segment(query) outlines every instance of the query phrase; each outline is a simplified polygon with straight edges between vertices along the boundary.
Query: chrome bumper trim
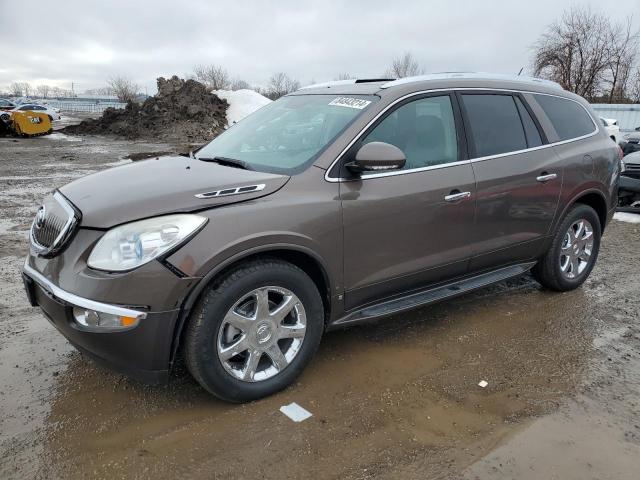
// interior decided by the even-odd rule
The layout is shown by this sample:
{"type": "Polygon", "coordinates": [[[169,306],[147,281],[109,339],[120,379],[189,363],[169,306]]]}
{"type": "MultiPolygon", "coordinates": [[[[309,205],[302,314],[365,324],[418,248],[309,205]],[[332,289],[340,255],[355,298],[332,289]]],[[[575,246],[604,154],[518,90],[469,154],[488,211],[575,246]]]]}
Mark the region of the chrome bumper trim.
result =
{"type": "Polygon", "coordinates": [[[49,291],[55,297],[73,305],[103,313],[111,314],[113,315],[130,317],[138,319],[143,319],[147,317],[147,313],[140,311],[112,305],[99,302],[84,298],[65,291],[54,284],[40,273],[25,263],[23,270],[25,274],[31,278],[42,287],[49,291]]]}

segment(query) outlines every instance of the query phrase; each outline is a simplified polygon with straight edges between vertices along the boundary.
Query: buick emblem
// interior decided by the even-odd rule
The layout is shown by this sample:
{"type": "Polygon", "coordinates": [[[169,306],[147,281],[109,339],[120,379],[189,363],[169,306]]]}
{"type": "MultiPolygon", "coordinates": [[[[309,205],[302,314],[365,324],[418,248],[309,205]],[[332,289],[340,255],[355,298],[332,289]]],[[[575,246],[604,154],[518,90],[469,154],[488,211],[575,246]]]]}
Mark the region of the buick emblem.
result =
{"type": "Polygon", "coordinates": [[[41,206],[36,215],[35,220],[35,227],[39,229],[43,227],[45,223],[46,210],[44,205],[42,206],[41,206]]]}
{"type": "Polygon", "coordinates": [[[258,344],[262,344],[268,342],[272,335],[271,328],[268,324],[263,324],[258,327],[258,328],[256,332],[256,337],[258,344]]]}

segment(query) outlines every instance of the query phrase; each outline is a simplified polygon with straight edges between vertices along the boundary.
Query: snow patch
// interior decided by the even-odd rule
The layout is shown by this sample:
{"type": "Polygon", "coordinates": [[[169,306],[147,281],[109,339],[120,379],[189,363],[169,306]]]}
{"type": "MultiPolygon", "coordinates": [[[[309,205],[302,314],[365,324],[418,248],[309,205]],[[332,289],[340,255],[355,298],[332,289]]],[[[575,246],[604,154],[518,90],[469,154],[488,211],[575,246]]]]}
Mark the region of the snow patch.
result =
{"type": "Polygon", "coordinates": [[[39,137],[41,138],[45,138],[53,140],[61,140],[73,142],[79,142],[83,140],[80,137],[72,136],[61,133],[53,133],[45,137],[39,137]]]}
{"type": "Polygon", "coordinates": [[[618,212],[614,214],[614,219],[619,221],[631,223],[640,224],[640,214],[631,213],[623,212],[618,212]]]}
{"type": "Polygon", "coordinates": [[[106,163],[105,165],[109,167],[115,167],[132,163],[132,160],[128,159],[121,159],[119,160],[114,162],[106,163]]]}
{"type": "Polygon", "coordinates": [[[211,91],[220,98],[226,100],[229,104],[226,114],[228,126],[230,126],[239,121],[260,108],[272,102],[271,100],[252,90],[247,89],[235,90],[237,91],[225,90],[217,90],[211,91]]]}

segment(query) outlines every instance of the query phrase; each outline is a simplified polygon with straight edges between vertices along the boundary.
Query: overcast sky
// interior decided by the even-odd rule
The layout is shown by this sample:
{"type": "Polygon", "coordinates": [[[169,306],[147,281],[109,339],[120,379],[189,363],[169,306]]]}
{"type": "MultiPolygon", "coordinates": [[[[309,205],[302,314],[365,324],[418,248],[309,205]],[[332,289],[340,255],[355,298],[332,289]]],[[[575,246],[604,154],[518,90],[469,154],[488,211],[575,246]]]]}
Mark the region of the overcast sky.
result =
{"type": "Polygon", "coordinates": [[[594,1],[542,0],[519,2],[512,0],[483,1],[391,0],[331,1],[277,0],[269,1],[158,0],[142,1],[108,0],[22,1],[0,0],[0,89],[15,81],[29,81],[33,86],[44,83],[69,89],[74,81],[76,93],[104,85],[107,78],[114,75],[127,75],[154,94],[156,76],[187,75],[195,64],[217,63],[224,66],[232,76],[241,78],[253,85],[266,85],[271,74],[282,70],[305,84],[329,80],[344,72],[361,77],[380,76],[395,56],[409,50],[426,71],[475,71],[515,73],[524,66],[527,71],[531,57],[531,46],[549,24],[574,3],[591,5],[594,10],[605,10],[616,20],[623,21],[635,11],[637,29],[640,18],[639,0],[594,1]]]}

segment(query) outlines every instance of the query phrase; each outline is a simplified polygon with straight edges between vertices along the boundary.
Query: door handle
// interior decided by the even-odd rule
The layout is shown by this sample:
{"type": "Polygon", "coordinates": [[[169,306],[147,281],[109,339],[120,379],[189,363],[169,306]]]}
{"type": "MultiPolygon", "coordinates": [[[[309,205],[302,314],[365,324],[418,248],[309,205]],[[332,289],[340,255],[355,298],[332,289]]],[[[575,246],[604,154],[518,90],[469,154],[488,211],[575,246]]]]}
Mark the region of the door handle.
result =
{"type": "Polygon", "coordinates": [[[465,199],[469,198],[471,196],[471,192],[464,192],[454,191],[444,197],[445,202],[454,202],[465,199]]]}
{"type": "Polygon", "coordinates": [[[557,174],[554,173],[548,174],[544,172],[543,173],[535,179],[539,182],[544,183],[548,181],[553,180],[557,178],[557,174]]]}

